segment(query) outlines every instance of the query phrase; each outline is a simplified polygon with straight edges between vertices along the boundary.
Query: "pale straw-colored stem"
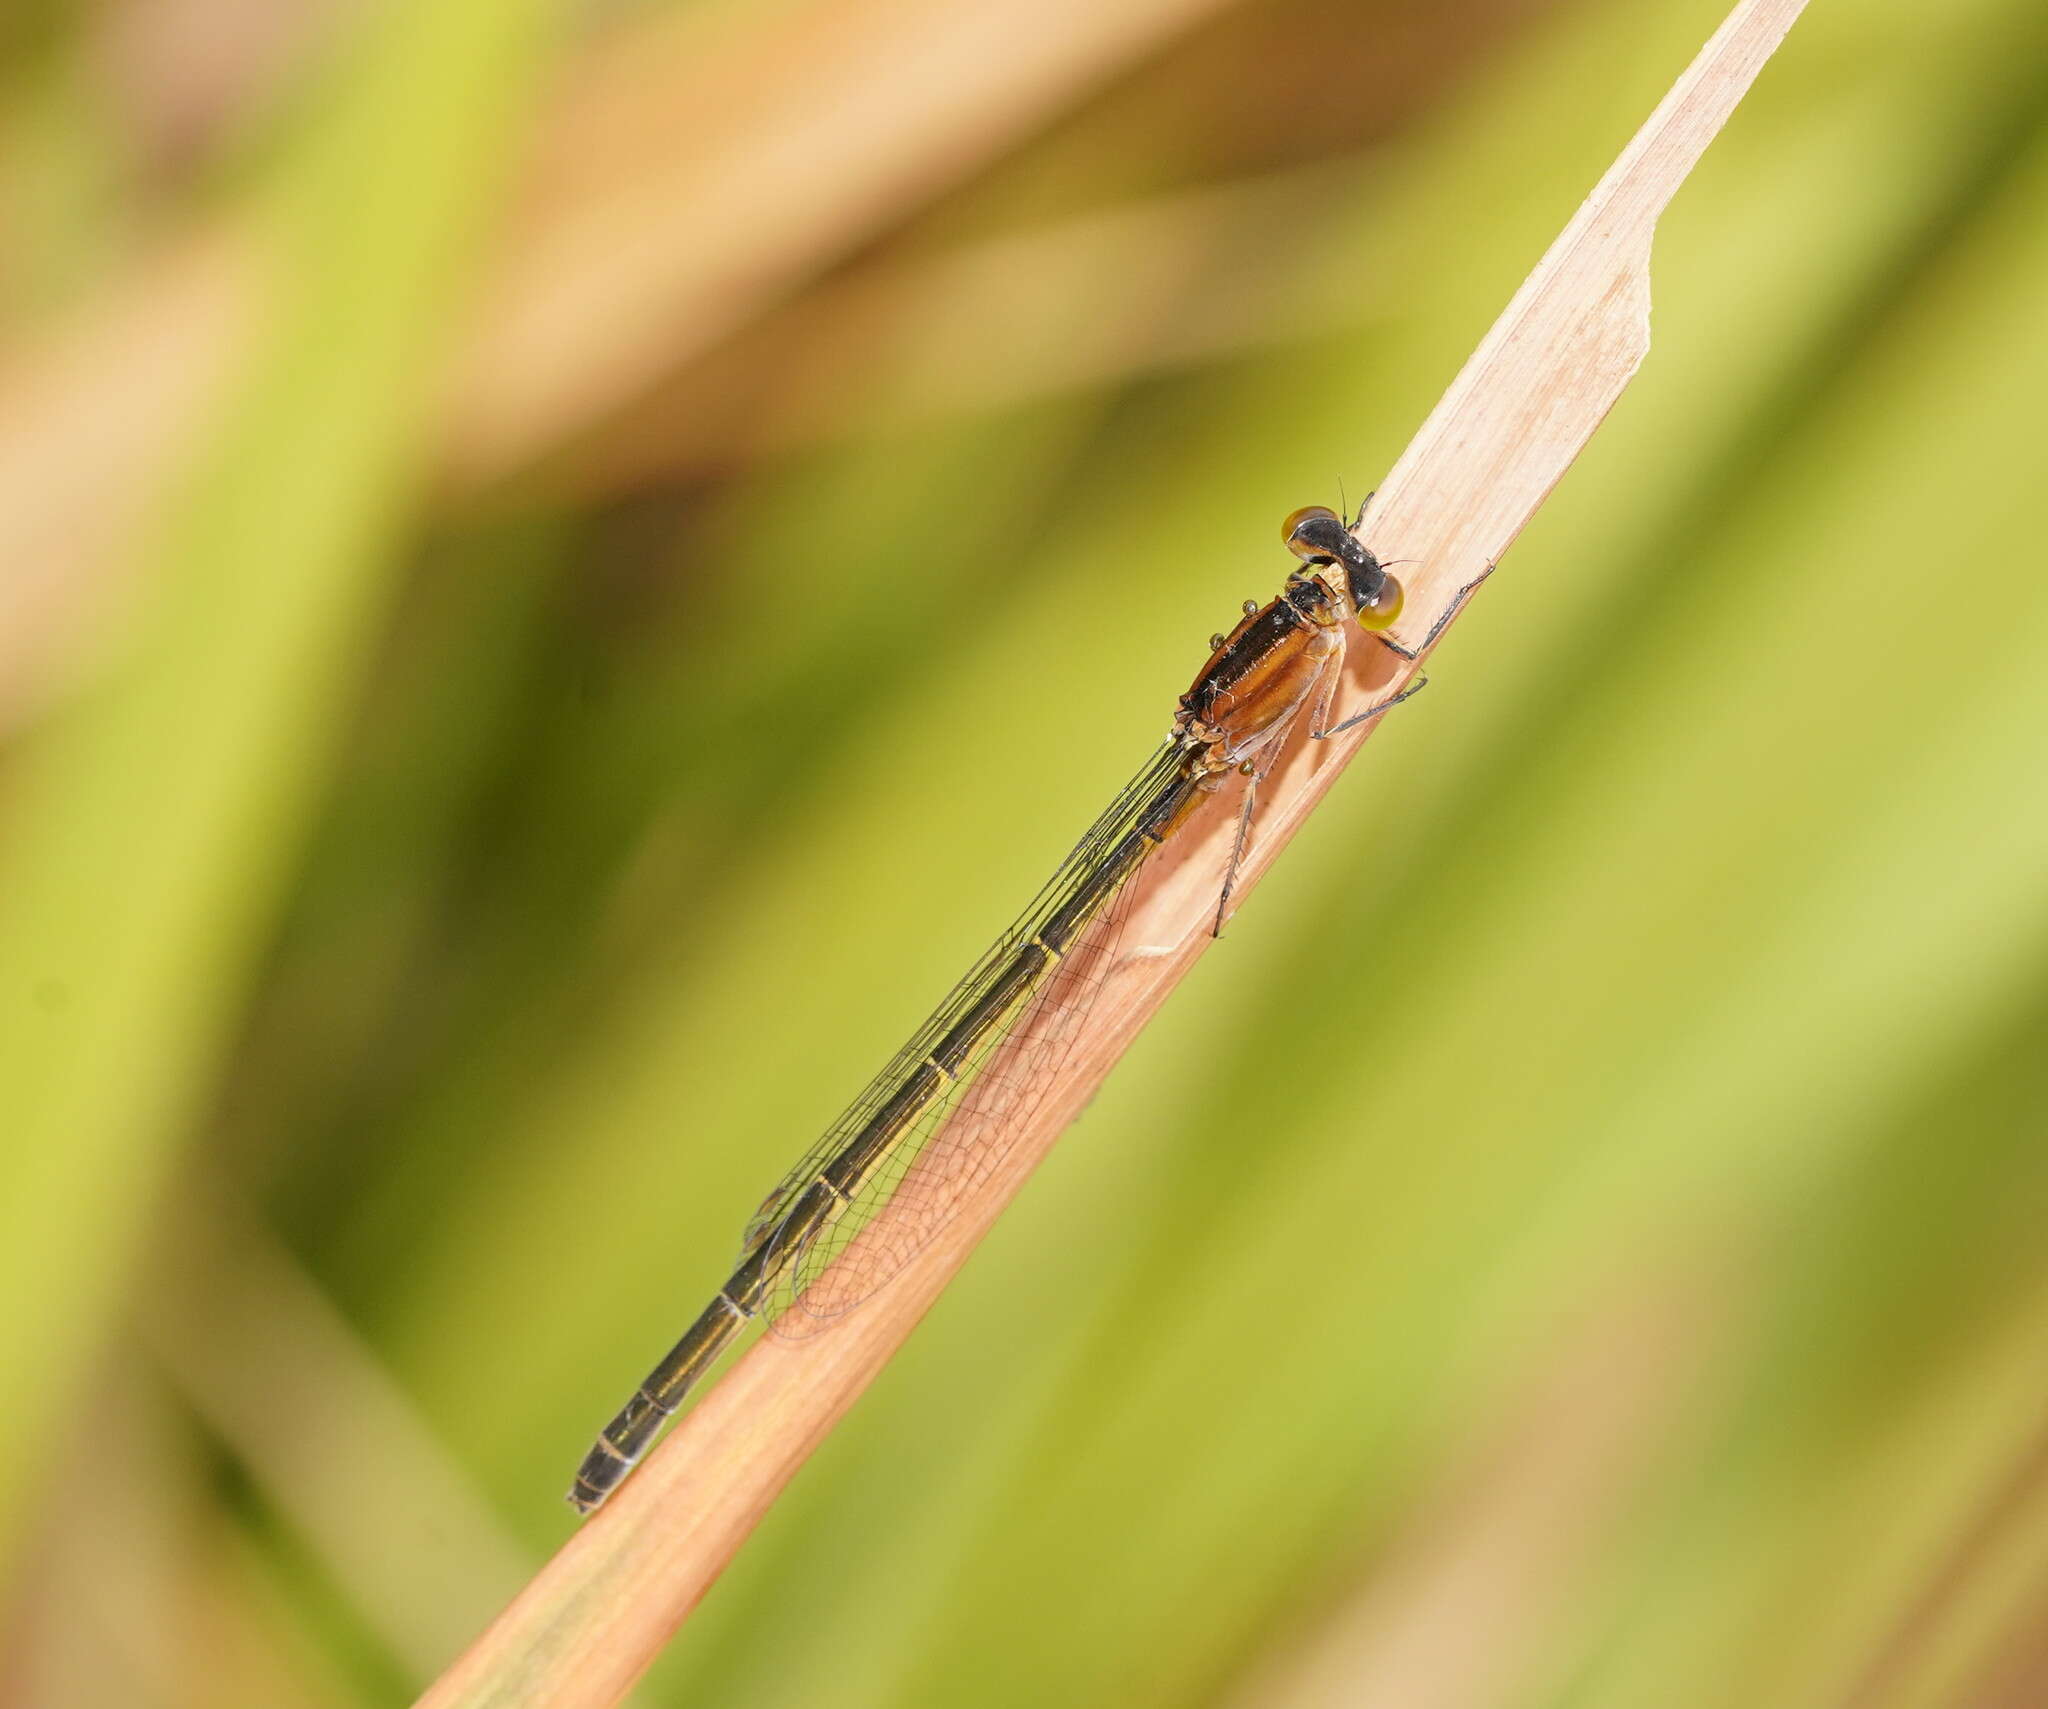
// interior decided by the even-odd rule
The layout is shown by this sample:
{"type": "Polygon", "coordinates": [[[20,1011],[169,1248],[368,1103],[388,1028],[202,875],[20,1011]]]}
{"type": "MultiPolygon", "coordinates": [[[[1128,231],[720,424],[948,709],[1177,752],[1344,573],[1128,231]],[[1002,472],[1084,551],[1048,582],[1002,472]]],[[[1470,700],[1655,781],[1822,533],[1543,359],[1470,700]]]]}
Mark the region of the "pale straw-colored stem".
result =
{"type": "MultiPolygon", "coordinates": [[[[913,1328],[1056,1139],[1208,943],[1219,871],[1236,826],[1221,801],[1141,871],[1116,958],[1060,1073],[988,1178],[977,1186],[937,1237],[879,1294],[828,1330],[797,1341],[761,1339],[422,1700],[422,1709],[528,1704],[587,1709],[617,1702],[704,1593],[790,1478],[913,1328]]],[[[1409,638],[1425,634],[1468,584],[1502,555],[1612,407],[1648,349],[1649,259],[1657,218],[1804,6],[1804,0],[1742,0],[1528,278],[1380,488],[1364,532],[1384,558],[1408,560],[1409,638]]],[[[1323,743],[1297,735],[1264,787],[1237,894],[1248,893],[1369,732],[1367,725],[1323,743]]],[[[1387,694],[1414,669],[1383,649],[1356,645],[1336,716],[1387,694]]]]}

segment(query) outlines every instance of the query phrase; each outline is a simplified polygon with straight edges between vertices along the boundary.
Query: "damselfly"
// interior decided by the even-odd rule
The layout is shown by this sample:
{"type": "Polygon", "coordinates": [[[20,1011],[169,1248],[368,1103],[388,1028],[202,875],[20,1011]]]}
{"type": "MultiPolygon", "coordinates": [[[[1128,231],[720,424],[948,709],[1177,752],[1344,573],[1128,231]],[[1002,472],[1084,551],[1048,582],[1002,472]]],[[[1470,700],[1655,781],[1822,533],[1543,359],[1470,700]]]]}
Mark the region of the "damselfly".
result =
{"type": "Polygon", "coordinates": [[[1179,705],[1168,740],[1086,833],[1037,897],[761,1206],[746,1231],[737,1265],[703,1312],[600,1435],[579,1470],[568,1500],[592,1512],[639,1459],[696,1383],[751,1320],[765,1316],[781,1335],[799,1335],[854,1308],[903,1268],[998,1160],[1055,1078],[1114,948],[1118,905],[1133,874],[1236,774],[1245,780],[1239,827],[1217,908],[1219,927],[1243,850],[1257,785],[1304,711],[1318,739],[1375,717],[1422,687],[1422,679],[1332,727],[1327,722],[1353,625],[1384,632],[1400,614],[1403,588],[1334,512],[1315,506],[1292,513],[1282,527],[1286,544],[1301,560],[1279,596],[1262,607],[1248,600],[1236,628],[1212,638],[1212,654],[1179,705]],[[1017,1040],[995,1070],[996,1045],[1017,1040]]]}

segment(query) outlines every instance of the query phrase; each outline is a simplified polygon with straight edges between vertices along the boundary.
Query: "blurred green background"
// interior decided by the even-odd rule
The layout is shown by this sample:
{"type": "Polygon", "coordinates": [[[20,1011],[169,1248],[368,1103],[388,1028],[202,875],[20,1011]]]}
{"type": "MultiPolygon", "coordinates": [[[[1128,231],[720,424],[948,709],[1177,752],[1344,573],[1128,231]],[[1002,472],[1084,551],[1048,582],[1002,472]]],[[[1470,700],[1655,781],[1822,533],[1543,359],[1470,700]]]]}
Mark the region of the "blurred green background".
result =
{"type": "MultiPolygon", "coordinates": [[[[338,1709],[408,1702],[571,1527],[560,1493],[590,1434],[716,1283],[756,1200],[999,927],[1155,741],[1210,632],[1281,578],[1280,515],[1371,487],[1556,230],[1721,17],[1721,0],[1250,0],[761,0],[692,6],[558,0],[49,0],[0,23],[0,1169],[0,1702],[338,1709]]],[[[643,1705],[2003,1706],[2048,1701],[2048,589],[2039,547],[2048,382],[2048,17],[2035,0],[1817,0],[1663,225],[1653,357],[1608,426],[1435,658],[1436,687],[1388,724],[896,1363],[809,1467],[642,1688],[643,1705]]]]}

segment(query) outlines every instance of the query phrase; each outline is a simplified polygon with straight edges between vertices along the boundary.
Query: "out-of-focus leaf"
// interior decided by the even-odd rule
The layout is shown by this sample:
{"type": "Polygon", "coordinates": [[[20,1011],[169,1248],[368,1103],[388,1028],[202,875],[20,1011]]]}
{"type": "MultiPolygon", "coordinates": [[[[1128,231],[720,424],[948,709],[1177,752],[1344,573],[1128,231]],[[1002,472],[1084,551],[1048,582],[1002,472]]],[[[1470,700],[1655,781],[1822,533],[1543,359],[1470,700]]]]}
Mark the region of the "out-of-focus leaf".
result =
{"type": "Polygon", "coordinates": [[[129,1269],[144,1211],[204,1091],[321,766],[388,573],[392,526],[415,480],[423,371],[531,75],[547,5],[425,0],[380,18],[245,216],[272,263],[261,358],[208,436],[192,479],[139,552],[154,560],[150,596],[93,685],[34,732],[12,775],[0,870],[0,952],[9,1013],[0,1033],[0,1119],[8,1138],[0,1230],[0,1296],[36,1307],[9,1311],[1,1343],[16,1398],[0,1415],[0,1515],[11,1515],[29,1471],[45,1462],[129,1269]]]}

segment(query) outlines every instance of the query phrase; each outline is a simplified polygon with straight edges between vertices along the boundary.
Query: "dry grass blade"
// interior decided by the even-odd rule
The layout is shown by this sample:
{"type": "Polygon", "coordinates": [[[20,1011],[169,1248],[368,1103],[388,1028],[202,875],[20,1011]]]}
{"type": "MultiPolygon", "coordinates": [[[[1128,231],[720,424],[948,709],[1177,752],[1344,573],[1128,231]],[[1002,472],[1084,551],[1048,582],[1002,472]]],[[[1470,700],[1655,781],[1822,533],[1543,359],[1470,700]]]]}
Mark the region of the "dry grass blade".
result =
{"type": "Polygon", "coordinates": [[[662,477],[687,479],[751,455],[808,450],[857,428],[963,419],[1301,337],[1373,315],[1382,301],[1365,280],[1351,280],[1342,303],[1302,303],[1295,270],[1270,266],[1272,254],[1293,251],[1366,169],[1362,157],[1347,157],[1158,195],[925,254],[889,258],[818,287],[741,338],[728,340],[603,430],[577,457],[576,472],[589,491],[632,490],[662,477]],[[1218,254],[1243,258],[1241,266],[1215,270],[1218,254]],[[999,342],[986,335],[995,323],[1006,329],[999,342]]]}
{"type": "Polygon", "coordinates": [[[88,324],[47,339],[31,351],[0,351],[0,729],[20,722],[57,683],[73,629],[118,596],[125,535],[175,481],[191,423],[217,401],[238,372],[268,289],[263,261],[244,234],[224,227],[165,254],[88,324]]]}
{"type": "MultiPolygon", "coordinates": [[[[425,1709],[524,1704],[584,1709],[617,1702],[710,1585],[788,1480],[908,1334],[1122,1052],[1207,945],[1221,851],[1234,830],[1228,810],[1210,813],[1142,872],[1121,952],[1056,1085],[992,1174],[941,1233],[887,1289],[833,1330],[796,1342],[761,1340],[421,1701],[425,1709]]],[[[1507,548],[1604,418],[1648,349],[1648,262],[1657,219],[1804,6],[1804,0],[1743,0],[1671,92],[1536,268],[1384,483],[1371,513],[1372,544],[1387,558],[1408,560],[1410,634],[1424,634],[1507,548]]],[[[1294,742],[1265,787],[1239,895],[1256,882],[1370,730],[1324,743],[1294,742]]],[[[1381,651],[1346,689],[1355,707],[1413,670],[1381,651]]]]}
{"type": "Polygon", "coordinates": [[[769,29],[742,31],[715,47],[689,16],[639,29],[568,94],[512,252],[494,282],[451,390],[448,455],[460,478],[484,481],[517,467],[645,387],[649,378],[708,348],[825,262],[887,225],[1111,72],[1214,10],[1217,0],[1148,0],[1111,7],[1039,0],[961,7],[942,0],[818,0],[769,29]]]}

